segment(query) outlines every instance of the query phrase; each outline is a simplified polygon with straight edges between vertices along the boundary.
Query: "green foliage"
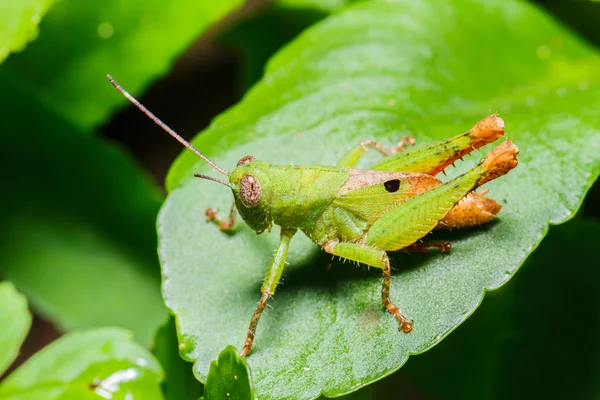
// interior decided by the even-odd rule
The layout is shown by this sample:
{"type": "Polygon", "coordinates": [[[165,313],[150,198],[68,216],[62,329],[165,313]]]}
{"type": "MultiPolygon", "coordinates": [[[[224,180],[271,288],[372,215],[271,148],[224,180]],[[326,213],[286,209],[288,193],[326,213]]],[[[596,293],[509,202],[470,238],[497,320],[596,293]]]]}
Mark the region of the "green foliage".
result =
{"type": "Polygon", "coordinates": [[[555,398],[559,392],[572,399],[598,398],[600,388],[597,347],[600,334],[600,300],[597,295],[600,290],[600,275],[594,255],[600,233],[600,223],[575,219],[560,227],[551,227],[549,234],[523,266],[516,278],[496,292],[489,293],[476,313],[435,349],[411,360],[403,371],[432,398],[457,399],[514,399],[555,398]]]}
{"type": "Polygon", "coordinates": [[[333,11],[340,8],[345,5],[351,3],[352,0],[277,0],[277,4],[290,7],[299,8],[312,8],[324,11],[333,11]]]}
{"type": "Polygon", "coordinates": [[[252,383],[249,370],[245,359],[240,357],[233,346],[227,346],[219,355],[218,360],[211,362],[203,397],[206,400],[253,400],[254,398],[252,383]]]}
{"type": "Polygon", "coordinates": [[[170,318],[168,322],[161,327],[157,333],[154,342],[153,353],[162,366],[165,374],[165,378],[163,384],[163,391],[166,400],[198,399],[202,393],[202,385],[195,378],[192,372],[192,364],[183,360],[179,355],[178,346],[178,341],[174,322],[174,318],[170,318]]]}
{"type": "Polygon", "coordinates": [[[130,333],[115,329],[98,329],[87,331],[70,333],[43,349],[5,379],[0,386],[0,398],[7,400],[99,399],[106,398],[135,400],[133,399],[156,400],[164,399],[160,390],[160,383],[163,377],[161,367],[148,351],[132,341],[130,333]]]}
{"type": "Polygon", "coordinates": [[[174,58],[187,48],[198,35],[232,9],[242,4],[242,0],[223,0],[211,2],[191,0],[171,2],[140,0],[116,0],[108,2],[60,1],[42,22],[40,28],[43,33],[40,38],[29,46],[28,51],[10,59],[3,68],[19,74],[45,103],[76,126],[88,129],[103,121],[118,106],[127,102],[124,98],[116,95],[105,79],[107,73],[115,74],[115,78],[128,82],[128,89],[133,93],[141,92],[154,78],[164,73],[173,62],[174,58]],[[45,68],[38,68],[41,63],[45,68]]]}
{"type": "Polygon", "coordinates": [[[54,0],[22,0],[18,1],[10,0],[0,0],[0,64],[12,52],[23,50],[29,41],[34,40],[38,34],[38,24],[42,17],[54,2],[54,0]]]}
{"type": "MultiPolygon", "coordinates": [[[[117,0],[108,2],[59,1],[40,24],[40,37],[23,52],[10,57],[0,68],[0,109],[2,113],[2,145],[0,149],[0,177],[6,191],[0,213],[3,222],[0,231],[0,272],[23,292],[37,311],[63,330],[119,325],[131,331],[139,342],[148,345],[167,315],[159,293],[160,277],[156,254],[155,218],[163,197],[136,164],[121,150],[90,134],[93,126],[105,119],[115,107],[125,101],[105,80],[107,71],[128,79],[134,94],[164,71],[178,54],[196,38],[198,34],[241,2],[237,1],[209,3],[188,1],[186,5],[117,0]]],[[[9,27],[0,30],[0,48],[21,49],[34,31],[49,3],[28,1],[0,1],[0,27],[9,27]]]]}
{"type": "Polygon", "coordinates": [[[227,32],[222,40],[226,43],[232,45],[241,55],[240,79],[244,90],[248,89],[262,77],[264,66],[270,57],[279,49],[295,37],[302,31],[319,20],[324,18],[327,14],[321,10],[315,10],[311,8],[306,9],[282,6],[278,3],[260,13],[257,17],[242,22],[227,32]]]}
{"type": "Polygon", "coordinates": [[[31,325],[31,316],[27,308],[27,302],[25,297],[18,293],[12,284],[8,282],[2,282],[0,285],[0,325],[3,329],[0,329],[0,377],[18,355],[19,349],[24,340],[31,325]]]}
{"type": "MultiPolygon", "coordinates": [[[[351,7],[310,28],[270,60],[264,77],[237,106],[220,116],[193,144],[230,170],[242,156],[250,154],[270,163],[332,164],[357,140],[372,138],[390,145],[409,131],[420,143],[443,138],[466,130],[483,117],[497,110],[506,120],[508,136],[521,148],[520,167],[490,186],[492,197],[505,204],[498,223],[479,229],[436,236],[454,242],[453,254],[393,255],[395,271],[391,293],[416,324],[409,336],[398,331],[396,322],[380,306],[380,273],[333,263],[333,272],[326,270],[330,260],[304,237],[293,238],[284,283],[258,327],[255,352],[248,358],[258,398],[314,398],[322,391],[329,397],[349,392],[396,371],[410,356],[435,346],[474,311],[486,290],[498,288],[510,278],[544,236],[550,223],[560,223],[571,217],[600,171],[600,120],[597,114],[600,59],[597,53],[530,4],[501,1],[472,1],[442,6],[435,2],[370,2],[351,7]]],[[[192,153],[186,153],[174,165],[168,179],[169,195],[159,218],[160,254],[163,266],[165,302],[176,315],[186,358],[196,361],[195,374],[205,380],[210,362],[226,344],[241,345],[259,294],[260,282],[277,241],[278,231],[258,236],[241,223],[233,235],[225,235],[202,220],[202,212],[210,205],[228,209],[232,196],[223,186],[195,180],[192,173],[209,171],[192,153]]],[[[470,168],[485,151],[459,165],[459,170],[470,168]]]]}
{"type": "Polygon", "coordinates": [[[159,294],[160,279],[155,254],[154,218],[159,208],[161,196],[126,155],[95,137],[82,134],[27,94],[18,79],[12,79],[0,70],[0,103],[4,112],[3,127],[6,131],[0,151],[0,178],[11,195],[4,198],[0,213],[3,223],[0,231],[6,239],[0,242],[0,271],[26,295],[35,309],[65,330],[106,326],[120,326],[131,330],[140,343],[149,344],[158,326],[166,320],[166,313],[159,294]]]}

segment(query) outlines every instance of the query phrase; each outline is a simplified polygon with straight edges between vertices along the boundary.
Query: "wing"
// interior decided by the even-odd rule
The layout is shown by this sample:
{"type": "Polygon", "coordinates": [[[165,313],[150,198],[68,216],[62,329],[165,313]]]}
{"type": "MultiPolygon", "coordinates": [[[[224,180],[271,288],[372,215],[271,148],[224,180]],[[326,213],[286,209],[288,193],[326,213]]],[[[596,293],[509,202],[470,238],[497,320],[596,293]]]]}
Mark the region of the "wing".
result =
{"type": "Polygon", "coordinates": [[[351,170],[349,178],[339,190],[332,204],[350,212],[359,218],[371,224],[394,207],[440,184],[440,180],[431,175],[416,173],[406,173],[365,170],[351,170]]]}

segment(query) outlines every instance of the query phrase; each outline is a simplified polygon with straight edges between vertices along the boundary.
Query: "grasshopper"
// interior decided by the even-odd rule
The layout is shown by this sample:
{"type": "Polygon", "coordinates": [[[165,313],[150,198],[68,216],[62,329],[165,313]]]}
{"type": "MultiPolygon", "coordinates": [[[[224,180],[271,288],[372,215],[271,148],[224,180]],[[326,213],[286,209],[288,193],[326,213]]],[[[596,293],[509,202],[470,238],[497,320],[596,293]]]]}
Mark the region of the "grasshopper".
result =
{"type": "Polygon", "coordinates": [[[205,211],[207,220],[216,222],[223,231],[233,229],[237,213],[258,234],[271,229],[274,224],[280,226],[280,242],[268,268],[261,290],[261,297],[250,323],[240,356],[245,356],[251,353],[258,322],[269,298],[273,296],[283,271],[290,241],[299,229],[329,254],[381,269],[383,273],[381,294],[384,308],[397,319],[400,330],[409,333],[414,325],[390,299],[390,264],[387,252],[403,249],[411,251],[426,251],[431,247],[439,247],[443,253],[450,249],[449,243],[420,243],[420,239],[434,229],[449,229],[476,226],[491,221],[501,209],[500,205],[485,195],[488,191],[474,192],[480,186],[507,173],[517,166],[518,147],[509,140],[497,145],[477,166],[444,184],[436,175],[465,155],[504,136],[504,121],[496,114],[486,117],[467,132],[440,142],[407,148],[415,140],[409,137],[402,140],[396,147],[389,149],[371,140],[362,141],[347,152],[335,166],[270,165],[249,155],[241,158],[233,172],[229,173],[214,163],[160,120],[121,87],[108,75],[110,82],[130,101],[163,129],[216,170],[228,177],[227,181],[199,174],[193,176],[224,184],[232,190],[234,201],[228,219],[221,219],[213,207],[205,211]],[[369,148],[386,156],[368,170],[352,169],[369,148]]]}

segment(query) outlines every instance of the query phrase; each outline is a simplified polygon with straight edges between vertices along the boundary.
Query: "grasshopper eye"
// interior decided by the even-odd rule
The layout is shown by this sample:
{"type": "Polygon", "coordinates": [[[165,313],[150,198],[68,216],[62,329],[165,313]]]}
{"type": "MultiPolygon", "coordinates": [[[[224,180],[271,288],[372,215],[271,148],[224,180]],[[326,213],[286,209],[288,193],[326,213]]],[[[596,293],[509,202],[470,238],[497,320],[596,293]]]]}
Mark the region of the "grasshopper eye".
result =
{"type": "Polygon", "coordinates": [[[237,164],[237,166],[240,166],[248,163],[255,160],[256,158],[252,156],[245,156],[239,160],[237,164]]]}
{"type": "Polygon", "coordinates": [[[257,206],[261,199],[262,195],[262,189],[257,179],[253,176],[247,173],[242,179],[240,183],[240,194],[242,202],[246,207],[251,208],[257,206]]]}

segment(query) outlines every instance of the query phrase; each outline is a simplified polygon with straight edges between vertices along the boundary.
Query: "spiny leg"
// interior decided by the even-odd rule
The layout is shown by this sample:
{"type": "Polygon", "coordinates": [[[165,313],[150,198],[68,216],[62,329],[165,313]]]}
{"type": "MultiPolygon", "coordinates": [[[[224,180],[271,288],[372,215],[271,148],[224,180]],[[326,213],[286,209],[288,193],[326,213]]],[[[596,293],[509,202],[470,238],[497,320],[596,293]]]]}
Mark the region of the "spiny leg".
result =
{"type": "Polygon", "coordinates": [[[341,257],[375,267],[379,268],[383,270],[382,290],[382,302],[387,311],[397,319],[400,327],[405,332],[410,332],[413,327],[413,323],[404,316],[399,307],[390,300],[390,281],[391,269],[388,256],[385,251],[368,246],[345,242],[337,243],[328,242],[323,244],[323,248],[329,253],[341,257]]]}
{"type": "Polygon", "coordinates": [[[297,229],[291,229],[281,228],[280,241],[276,252],[271,262],[261,289],[262,295],[248,328],[246,339],[242,350],[240,356],[245,356],[251,353],[257,326],[260,318],[268,300],[275,292],[278,283],[280,279],[285,266],[285,262],[287,255],[290,241],[297,229]]]}
{"type": "Polygon", "coordinates": [[[385,158],[370,168],[374,170],[392,172],[404,172],[425,173],[431,175],[436,175],[457,160],[484,145],[493,142],[504,134],[504,121],[494,113],[480,121],[467,132],[442,141],[415,147],[408,149],[403,153],[390,156],[385,158]]]}
{"type": "Polygon", "coordinates": [[[243,357],[247,355],[251,352],[255,334],[257,325],[260,318],[269,298],[272,294],[268,292],[263,292],[260,300],[248,328],[247,335],[243,348],[239,355],[243,357]]]}
{"type": "Polygon", "coordinates": [[[235,222],[237,211],[236,206],[234,202],[230,210],[229,216],[227,220],[222,219],[218,215],[218,208],[207,208],[205,212],[206,222],[215,221],[219,227],[220,231],[228,231],[233,229],[235,222]]]}
{"type": "Polygon", "coordinates": [[[372,140],[368,140],[360,141],[355,147],[351,149],[337,162],[337,167],[350,168],[356,165],[361,158],[365,155],[368,149],[372,149],[377,151],[386,157],[404,150],[405,146],[415,144],[415,139],[411,136],[402,137],[397,145],[390,149],[385,147],[379,143],[372,140]]]}

